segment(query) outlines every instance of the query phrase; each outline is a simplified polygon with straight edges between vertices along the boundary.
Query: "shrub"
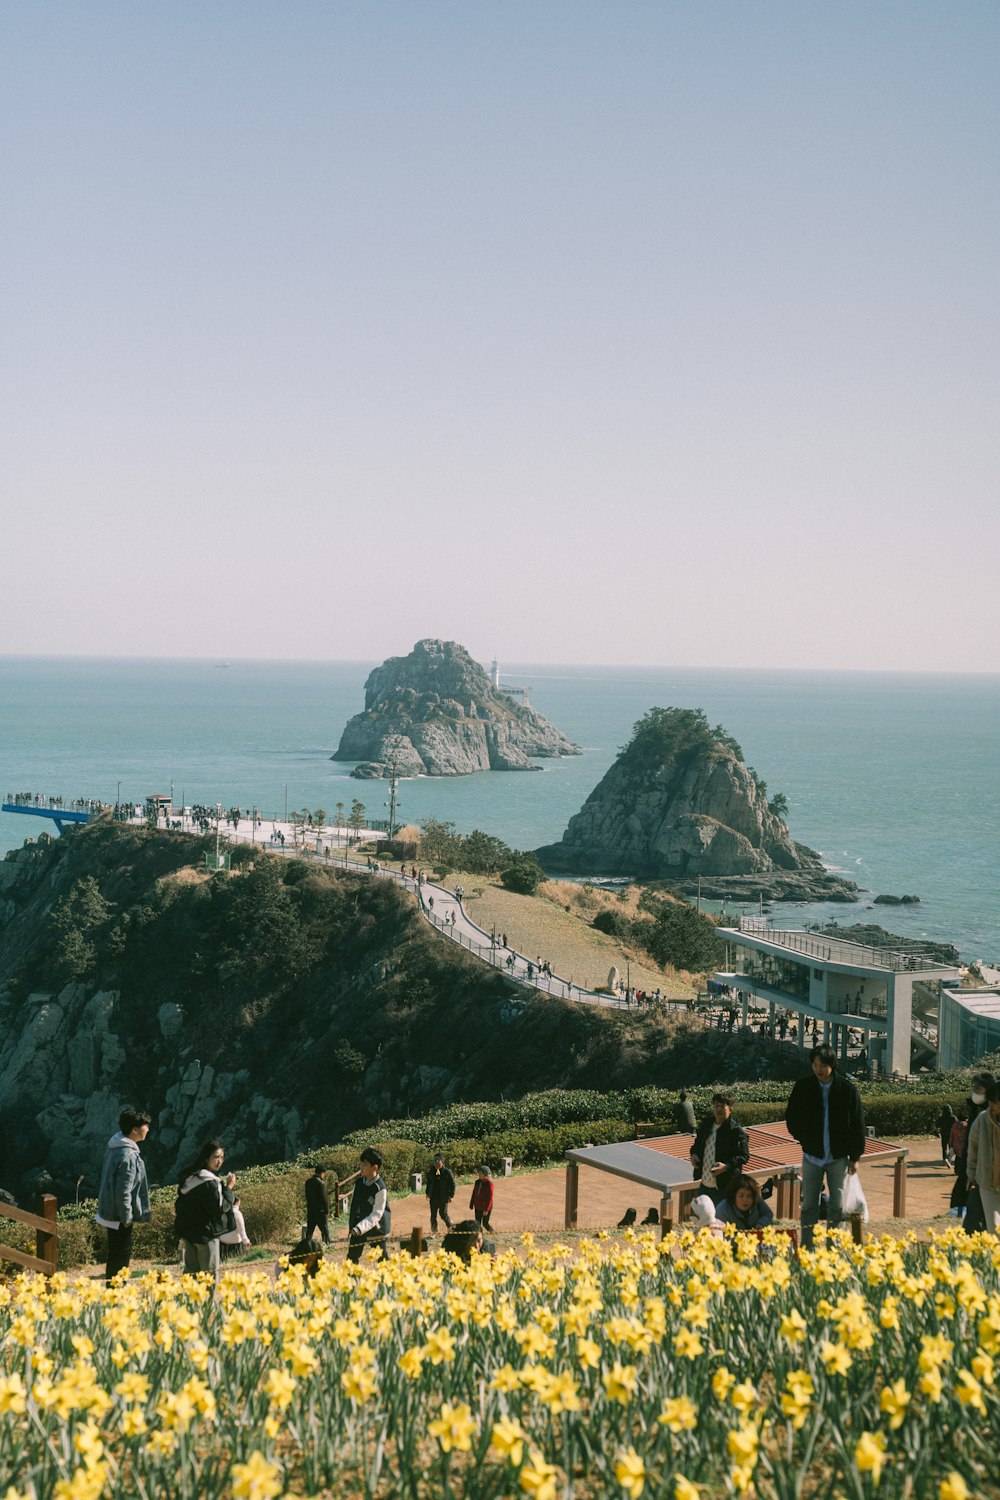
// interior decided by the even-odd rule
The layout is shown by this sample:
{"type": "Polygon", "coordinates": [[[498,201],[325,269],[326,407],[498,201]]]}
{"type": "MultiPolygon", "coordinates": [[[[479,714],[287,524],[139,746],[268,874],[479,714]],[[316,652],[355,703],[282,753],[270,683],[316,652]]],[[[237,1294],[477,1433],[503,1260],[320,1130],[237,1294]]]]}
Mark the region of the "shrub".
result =
{"type": "Polygon", "coordinates": [[[513,862],[502,870],[499,880],[505,889],[520,894],[533,895],[545,877],[541,866],[533,854],[521,853],[516,856],[513,862]]]}
{"type": "Polygon", "coordinates": [[[255,1243],[277,1243],[290,1238],[298,1238],[299,1230],[305,1216],[304,1184],[308,1174],[303,1171],[293,1171],[272,1182],[252,1185],[240,1190],[241,1207],[246,1221],[248,1237],[255,1243]]]}
{"type": "Polygon", "coordinates": [[[137,1225],[133,1235],[133,1257],[140,1260],[173,1261],[178,1258],[178,1240],[174,1230],[176,1189],[168,1189],[151,1201],[151,1217],[148,1223],[137,1225]]]}
{"type": "MultiPolygon", "coordinates": [[[[599,911],[593,919],[592,925],[595,929],[608,935],[620,941],[627,941],[630,937],[633,924],[625,914],[609,908],[599,911]]],[[[646,927],[652,924],[641,924],[646,927]]]]}

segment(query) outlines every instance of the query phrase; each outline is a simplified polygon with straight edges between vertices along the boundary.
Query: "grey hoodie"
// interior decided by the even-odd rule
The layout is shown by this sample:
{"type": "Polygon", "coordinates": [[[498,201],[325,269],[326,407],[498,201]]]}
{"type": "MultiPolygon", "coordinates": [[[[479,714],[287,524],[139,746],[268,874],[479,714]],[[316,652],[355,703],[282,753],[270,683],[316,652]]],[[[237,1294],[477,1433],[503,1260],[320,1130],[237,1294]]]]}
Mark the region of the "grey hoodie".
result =
{"type": "Polygon", "coordinates": [[[137,1142],[118,1131],[108,1142],[103,1163],[97,1201],[97,1219],[106,1226],[125,1226],[135,1222],[147,1222],[150,1218],[150,1203],[146,1170],[137,1142]]]}

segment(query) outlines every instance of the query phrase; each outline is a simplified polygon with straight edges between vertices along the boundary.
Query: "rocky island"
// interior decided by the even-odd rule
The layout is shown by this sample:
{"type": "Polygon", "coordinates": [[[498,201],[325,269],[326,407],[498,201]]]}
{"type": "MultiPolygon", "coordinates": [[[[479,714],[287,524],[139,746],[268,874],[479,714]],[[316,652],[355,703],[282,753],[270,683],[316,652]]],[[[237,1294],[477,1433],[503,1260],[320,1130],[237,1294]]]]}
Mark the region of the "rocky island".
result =
{"type": "Polygon", "coordinates": [[[348,721],[333,760],[358,762],[351,775],[362,778],[384,777],[393,763],[399,775],[452,776],[487,770],[533,770],[532,758],[580,754],[580,749],[541,715],[495,686],[485,671],[458,642],[423,639],[404,657],[392,657],[371,672],[365,685],[365,709],[348,721]]]}
{"type": "Polygon", "coordinates": [[[852,902],[858,899],[855,883],[828,874],[816,852],[792,840],[783,817],[787,804],[781,794],[768,801],[766,784],[744,762],[740,746],[720,725],[712,729],[701,710],[652,708],[635,726],[632,738],[567,827],[560,842],[537,849],[537,858],[547,870],[560,873],[635,877],[648,880],[668,880],[684,892],[697,890],[711,898],[852,902]]]}

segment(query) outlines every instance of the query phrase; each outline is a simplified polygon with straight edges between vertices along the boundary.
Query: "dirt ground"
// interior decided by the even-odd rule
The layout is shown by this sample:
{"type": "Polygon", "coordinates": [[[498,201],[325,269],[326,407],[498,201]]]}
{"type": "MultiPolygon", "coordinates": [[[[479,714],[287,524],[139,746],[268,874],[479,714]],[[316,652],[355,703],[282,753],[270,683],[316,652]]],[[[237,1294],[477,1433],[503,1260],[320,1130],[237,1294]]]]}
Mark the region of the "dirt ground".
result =
{"type": "MultiPolygon", "coordinates": [[[[894,1142],[908,1151],[906,1220],[892,1219],[894,1160],[876,1161],[861,1167],[862,1182],[870,1210],[869,1233],[900,1232],[905,1228],[925,1228],[934,1221],[944,1226],[954,1177],[952,1169],[941,1164],[938,1138],[914,1137],[894,1142]]],[[[565,1167],[555,1167],[496,1179],[493,1226],[501,1236],[525,1232],[557,1232],[564,1227],[565,1167]]],[[[595,1169],[582,1168],[579,1183],[578,1229],[589,1230],[614,1227],[629,1206],[635,1208],[640,1221],[650,1207],[659,1207],[656,1192],[595,1169]]],[[[392,1198],[393,1235],[406,1236],[418,1224],[426,1233],[430,1225],[427,1204],[423,1194],[392,1198]]],[[[454,1221],[466,1216],[472,1181],[459,1184],[452,1214],[454,1221]]],[[[343,1220],[337,1221],[337,1239],[347,1235],[343,1220]]]]}

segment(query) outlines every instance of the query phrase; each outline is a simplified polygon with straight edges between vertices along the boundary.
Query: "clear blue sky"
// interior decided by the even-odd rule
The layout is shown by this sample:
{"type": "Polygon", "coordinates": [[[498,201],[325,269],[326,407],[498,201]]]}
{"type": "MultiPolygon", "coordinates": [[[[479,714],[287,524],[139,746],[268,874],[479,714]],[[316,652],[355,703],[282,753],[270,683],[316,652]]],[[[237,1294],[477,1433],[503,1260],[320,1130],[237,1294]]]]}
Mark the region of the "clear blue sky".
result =
{"type": "Polygon", "coordinates": [[[0,8],[0,494],[0,652],[366,658],[406,651],[420,635],[456,637],[480,657],[541,661],[999,671],[1000,9],[993,1],[542,3],[118,3],[43,3],[0,8]]]}

